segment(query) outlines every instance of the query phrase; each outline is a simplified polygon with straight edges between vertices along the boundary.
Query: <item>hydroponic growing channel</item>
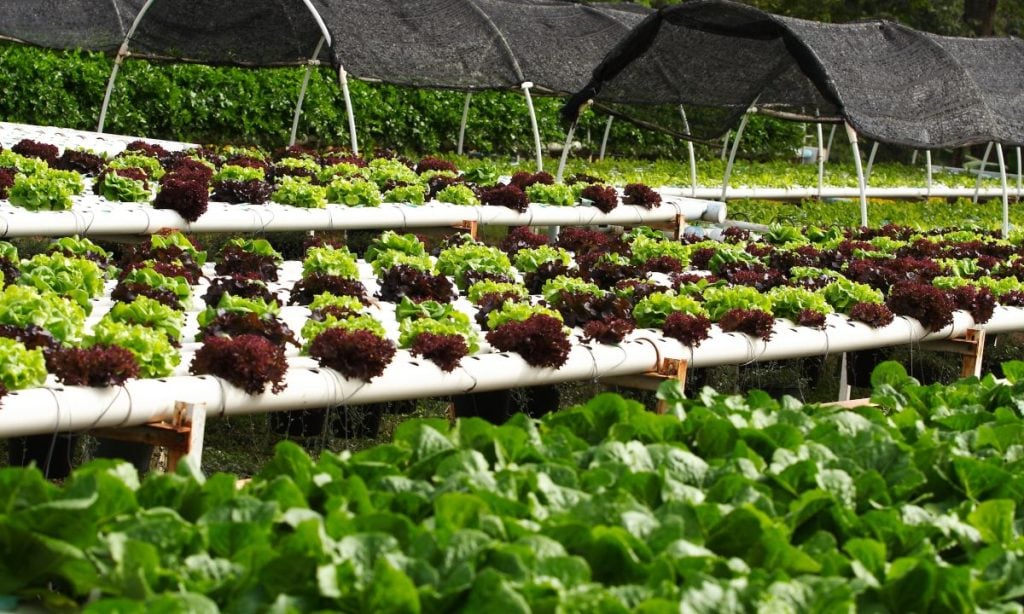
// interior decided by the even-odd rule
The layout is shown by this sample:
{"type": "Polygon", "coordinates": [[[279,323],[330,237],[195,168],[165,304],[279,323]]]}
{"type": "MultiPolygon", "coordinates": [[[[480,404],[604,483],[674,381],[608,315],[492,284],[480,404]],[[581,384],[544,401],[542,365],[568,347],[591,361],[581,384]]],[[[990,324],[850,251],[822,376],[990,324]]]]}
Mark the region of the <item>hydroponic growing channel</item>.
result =
{"type": "Polygon", "coordinates": [[[962,336],[972,327],[995,333],[1024,330],[1024,252],[1020,245],[988,234],[960,231],[934,235],[889,227],[876,231],[778,229],[758,240],[741,231],[727,231],[723,243],[690,238],[678,243],[642,227],[618,238],[582,229],[566,229],[555,246],[524,228],[510,234],[498,250],[456,234],[433,257],[415,236],[385,232],[369,245],[363,259],[329,245],[311,247],[302,262],[284,262],[265,240],[239,239],[228,243],[215,265],[179,233],[159,234],[123,253],[115,268],[106,253],[86,239],[60,238],[48,252],[22,261],[8,244],[0,261],[8,285],[0,296],[0,333],[6,354],[0,372],[7,390],[0,416],[0,432],[10,435],[142,424],[171,416],[176,401],[204,404],[214,416],[426,397],[650,372],[666,358],[682,359],[696,367],[821,355],[962,336]]]}

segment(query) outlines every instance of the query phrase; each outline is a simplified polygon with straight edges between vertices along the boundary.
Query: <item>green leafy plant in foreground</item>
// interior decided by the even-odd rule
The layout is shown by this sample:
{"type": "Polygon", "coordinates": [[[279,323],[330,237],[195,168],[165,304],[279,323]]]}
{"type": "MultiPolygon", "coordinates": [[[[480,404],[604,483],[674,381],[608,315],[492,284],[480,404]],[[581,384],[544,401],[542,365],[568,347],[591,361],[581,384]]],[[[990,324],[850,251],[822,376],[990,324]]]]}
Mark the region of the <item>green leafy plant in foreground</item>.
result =
{"type": "Polygon", "coordinates": [[[733,397],[706,389],[690,400],[671,382],[658,392],[668,405],[667,415],[654,414],[611,393],[536,421],[520,414],[501,426],[478,419],[409,421],[397,426],[393,442],[356,452],[324,453],[314,462],[295,443],[281,442],[269,463],[241,489],[230,474],[204,478],[184,464],[177,474],[153,475],[140,483],[129,465],[99,459],[77,470],[61,487],[47,483],[36,468],[0,468],[0,593],[52,606],[88,603],[90,611],[169,609],[196,611],[273,609],[412,612],[555,611],[648,612],[1019,611],[1024,563],[1021,521],[1024,472],[1020,455],[1024,362],[1004,365],[1009,381],[966,379],[951,385],[921,386],[896,363],[884,363],[872,375],[874,406],[846,409],[802,405],[793,398],[775,399],[760,391],[733,397]]]}

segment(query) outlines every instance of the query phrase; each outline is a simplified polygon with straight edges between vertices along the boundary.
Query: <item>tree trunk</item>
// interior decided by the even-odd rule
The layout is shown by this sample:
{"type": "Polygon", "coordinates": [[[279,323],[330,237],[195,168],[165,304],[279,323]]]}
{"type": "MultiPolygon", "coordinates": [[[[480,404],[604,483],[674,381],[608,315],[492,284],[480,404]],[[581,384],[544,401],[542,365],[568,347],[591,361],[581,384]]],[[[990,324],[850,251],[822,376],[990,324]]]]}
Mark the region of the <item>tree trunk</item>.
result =
{"type": "Polygon", "coordinates": [[[962,18],[963,22],[969,26],[976,36],[990,36],[994,35],[994,24],[998,0],[964,0],[964,9],[962,18]]]}

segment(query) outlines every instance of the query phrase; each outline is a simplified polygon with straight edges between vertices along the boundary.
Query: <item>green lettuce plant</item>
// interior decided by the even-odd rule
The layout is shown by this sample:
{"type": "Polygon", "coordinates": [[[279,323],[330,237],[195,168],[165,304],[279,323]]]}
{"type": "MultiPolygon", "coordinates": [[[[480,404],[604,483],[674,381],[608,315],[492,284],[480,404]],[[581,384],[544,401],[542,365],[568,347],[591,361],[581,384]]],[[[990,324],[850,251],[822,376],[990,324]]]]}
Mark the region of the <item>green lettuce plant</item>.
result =
{"type": "Polygon", "coordinates": [[[718,320],[728,311],[735,309],[758,309],[773,315],[772,301],[768,296],[751,287],[745,286],[733,286],[729,287],[709,287],[704,292],[704,307],[707,311],[708,317],[714,321],[718,320]]]}
{"type": "Polygon", "coordinates": [[[284,176],[271,196],[271,200],[276,203],[303,208],[325,208],[327,203],[326,189],[321,186],[314,185],[302,179],[289,176],[284,176]]]}
{"type": "Polygon", "coordinates": [[[53,211],[68,210],[72,208],[72,196],[81,193],[81,179],[76,172],[47,170],[29,175],[17,175],[8,195],[11,204],[34,211],[48,210],[53,211]]]}
{"type": "Polygon", "coordinates": [[[346,248],[335,248],[327,246],[323,247],[313,247],[307,250],[303,265],[303,278],[315,273],[319,273],[351,279],[359,279],[359,272],[355,256],[346,248]]]}
{"type": "Polygon", "coordinates": [[[104,288],[104,273],[95,262],[82,258],[72,258],[56,252],[49,254],[38,254],[31,259],[23,262],[20,267],[21,275],[19,282],[24,285],[30,285],[42,291],[53,292],[70,298],[83,308],[87,314],[91,312],[90,299],[99,296],[104,288]]]}
{"type": "Polygon", "coordinates": [[[326,195],[329,202],[348,206],[376,207],[380,205],[383,200],[381,193],[376,184],[367,180],[356,178],[351,179],[335,179],[327,186],[326,195]]]}
{"type": "Polygon", "coordinates": [[[100,193],[105,199],[121,202],[145,202],[150,200],[153,196],[151,191],[142,180],[134,179],[109,172],[104,175],[100,184],[100,193]]]}
{"type": "Polygon", "coordinates": [[[161,331],[172,341],[180,341],[182,334],[181,330],[184,323],[184,313],[174,309],[146,296],[138,296],[130,303],[116,302],[111,308],[106,317],[115,322],[142,325],[161,331]]]}
{"type": "Polygon", "coordinates": [[[33,287],[21,285],[9,285],[0,294],[0,323],[20,327],[31,325],[38,326],[48,331],[55,338],[63,343],[74,343],[81,337],[86,317],[84,310],[76,303],[57,294],[38,290],[33,287]]]}
{"type": "Polygon", "coordinates": [[[480,202],[471,188],[465,185],[459,184],[447,186],[438,192],[435,198],[437,201],[459,205],[468,206],[480,205],[480,202]]]}
{"type": "Polygon", "coordinates": [[[574,193],[571,187],[563,184],[548,184],[536,183],[526,188],[526,194],[530,203],[538,203],[556,206],[573,206],[577,201],[577,197],[574,193]]]}
{"type": "Polygon", "coordinates": [[[415,184],[409,185],[400,185],[393,188],[384,193],[383,198],[384,202],[395,203],[403,203],[415,205],[422,205],[425,201],[426,191],[421,185],[415,184]]]}
{"type": "Polygon", "coordinates": [[[514,258],[515,266],[521,273],[534,272],[543,264],[551,262],[560,263],[568,267],[572,262],[572,256],[563,248],[545,245],[534,248],[527,248],[521,249],[515,253],[514,258]]]}
{"type": "Polygon", "coordinates": [[[677,295],[669,293],[658,292],[649,295],[637,302],[633,310],[633,315],[638,327],[645,328],[661,328],[664,324],[667,317],[673,313],[681,313],[692,315],[708,316],[707,311],[699,301],[687,295],[677,295]]]}
{"type": "Polygon", "coordinates": [[[141,376],[145,378],[156,378],[169,376],[180,361],[180,354],[173,348],[165,332],[146,326],[115,321],[105,316],[94,327],[83,343],[86,348],[98,345],[117,345],[132,352],[139,364],[141,376]]]}
{"type": "Polygon", "coordinates": [[[17,340],[0,337],[0,387],[4,388],[9,391],[37,387],[45,383],[47,372],[43,351],[39,349],[28,350],[24,344],[17,340]]]}

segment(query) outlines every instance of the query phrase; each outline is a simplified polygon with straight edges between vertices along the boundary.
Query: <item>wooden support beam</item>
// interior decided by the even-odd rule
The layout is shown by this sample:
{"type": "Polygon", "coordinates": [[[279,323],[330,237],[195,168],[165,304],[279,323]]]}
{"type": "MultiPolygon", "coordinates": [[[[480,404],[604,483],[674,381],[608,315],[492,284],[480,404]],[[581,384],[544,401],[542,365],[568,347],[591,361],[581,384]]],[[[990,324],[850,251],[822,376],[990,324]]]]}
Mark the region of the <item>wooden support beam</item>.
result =
{"type": "MultiPolygon", "coordinates": [[[[643,390],[656,391],[664,381],[672,380],[678,381],[682,392],[685,392],[685,384],[688,367],[688,363],[685,359],[662,358],[655,370],[643,374],[606,377],[599,380],[602,384],[620,386],[643,390]]],[[[659,400],[655,410],[661,415],[667,411],[667,406],[664,401],[659,400]]]]}
{"type": "Polygon", "coordinates": [[[961,377],[981,377],[981,372],[986,334],[984,330],[979,328],[970,328],[965,333],[963,337],[921,344],[922,349],[933,351],[949,352],[961,355],[962,359],[961,377]]]}
{"type": "Polygon", "coordinates": [[[166,448],[168,452],[168,471],[173,472],[182,458],[189,457],[193,458],[197,467],[201,466],[201,458],[205,432],[206,414],[205,403],[189,403],[178,401],[175,405],[174,419],[170,422],[162,421],[139,426],[120,428],[103,428],[90,431],[93,435],[116,440],[141,443],[166,448]]]}

